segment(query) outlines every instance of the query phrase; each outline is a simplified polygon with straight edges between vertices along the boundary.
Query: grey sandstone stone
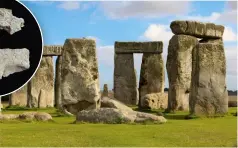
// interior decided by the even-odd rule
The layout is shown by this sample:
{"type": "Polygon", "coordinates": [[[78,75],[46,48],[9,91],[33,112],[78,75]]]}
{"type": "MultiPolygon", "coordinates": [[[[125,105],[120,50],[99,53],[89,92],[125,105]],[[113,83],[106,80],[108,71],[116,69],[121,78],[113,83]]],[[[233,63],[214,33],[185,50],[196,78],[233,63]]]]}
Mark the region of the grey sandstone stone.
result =
{"type": "Polygon", "coordinates": [[[62,106],[69,112],[75,114],[81,110],[92,109],[96,109],[100,107],[100,94],[99,79],[98,66],[96,54],[96,44],[94,40],[88,39],[67,39],[64,45],[62,67],[62,86],[61,90],[62,94],[61,96],[62,98],[62,106]]]}
{"type": "Polygon", "coordinates": [[[192,53],[198,42],[196,38],[191,36],[185,35],[174,35],[169,42],[167,61],[166,65],[169,83],[168,102],[168,110],[172,111],[179,110],[189,110],[189,96],[191,79],[192,67],[192,53]]]}
{"type": "Polygon", "coordinates": [[[138,98],[138,94],[136,75],[134,68],[134,60],[132,52],[131,54],[115,54],[114,57],[114,98],[126,104],[131,104],[136,105],[138,98]]]}
{"type": "Polygon", "coordinates": [[[165,117],[153,115],[151,114],[133,111],[129,111],[121,110],[113,108],[99,108],[101,109],[88,110],[84,110],[79,112],[76,117],[76,121],[79,122],[99,123],[115,124],[118,123],[133,123],[133,122],[137,123],[148,122],[148,121],[158,123],[164,123],[168,121],[164,118],[165,117]]]}
{"type": "Polygon", "coordinates": [[[174,34],[179,35],[181,34],[194,36],[200,38],[222,38],[224,31],[224,26],[220,25],[216,25],[212,23],[205,23],[194,21],[185,21],[179,20],[171,22],[170,28],[174,34]]]}
{"type": "Polygon", "coordinates": [[[0,8],[0,30],[2,29],[6,31],[10,34],[12,35],[13,34],[21,30],[22,27],[24,27],[24,19],[15,17],[14,15],[13,17],[12,10],[3,8],[0,8]]]}
{"type": "Polygon", "coordinates": [[[168,94],[166,93],[150,93],[152,94],[148,94],[142,97],[141,100],[141,108],[146,109],[166,109],[168,104],[168,94]]]}
{"type": "Polygon", "coordinates": [[[42,108],[49,107],[53,107],[54,105],[54,76],[53,61],[52,57],[43,57],[41,61],[40,66],[34,76],[28,84],[28,107],[38,107],[42,108]]]}
{"type": "Polygon", "coordinates": [[[228,109],[228,95],[226,83],[226,62],[223,44],[215,43],[211,43],[200,43],[198,44],[194,53],[193,63],[194,67],[192,75],[192,82],[191,91],[189,99],[190,113],[199,116],[206,116],[223,115],[227,113],[228,109]]]}
{"type": "Polygon", "coordinates": [[[155,41],[153,42],[115,42],[115,53],[122,53],[120,54],[124,53],[126,54],[133,53],[158,53],[158,54],[163,52],[163,43],[160,41],[155,41]]]}
{"type": "Polygon", "coordinates": [[[113,108],[121,110],[129,111],[133,111],[132,109],[121,102],[117,100],[112,99],[107,97],[102,97],[101,102],[101,108],[113,108]]]}
{"type": "Polygon", "coordinates": [[[102,97],[108,97],[109,92],[108,89],[108,85],[106,84],[104,84],[102,95],[102,97]]]}
{"type": "Polygon", "coordinates": [[[22,49],[0,49],[0,79],[2,79],[2,77],[7,77],[11,74],[13,74],[17,72],[21,72],[30,68],[30,64],[29,57],[30,54],[28,49],[24,48],[22,49]]]}
{"type": "Polygon", "coordinates": [[[61,75],[62,65],[62,56],[58,56],[57,60],[56,61],[55,79],[55,86],[54,84],[55,88],[54,86],[55,92],[55,102],[56,108],[60,109],[62,106],[61,90],[61,81],[62,73],[61,75]]]}
{"type": "Polygon", "coordinates": [[[164,74],[165,74],[164,68],[164,64],[162,56],[162,54],[149,54],[145,53],[147,54],[143,54],[141,68],[140,78],[139,89],[139,93],[140,99],[147,94],[154,93],[163,93],[164,91],[164,82],[165,78],[164,74]]]}
{"type": "Polygon", "coordinates": [[[54,45],[52,46],[44,46],[43,49],[43,55],[46,56],[61,56],[62,54],[63,46],[58,45],[54,45]]]}
{"type": "Polygon", "coordinates": [[[24,106],[24,108],[27,104],[27,84],[20,89],[10,95],[10,99],[9,104],[11,106],[24,106]]]}

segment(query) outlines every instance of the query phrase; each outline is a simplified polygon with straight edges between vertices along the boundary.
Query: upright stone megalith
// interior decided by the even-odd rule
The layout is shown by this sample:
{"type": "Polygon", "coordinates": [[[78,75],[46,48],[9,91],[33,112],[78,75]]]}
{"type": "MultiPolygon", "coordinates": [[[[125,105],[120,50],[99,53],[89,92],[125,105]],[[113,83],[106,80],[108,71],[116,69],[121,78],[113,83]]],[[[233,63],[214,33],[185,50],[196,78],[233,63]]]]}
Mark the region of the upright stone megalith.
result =
{"type": "Polygon", "coordinates": [[[48,56],[44,57],[43,57],[41,61],[40,66],[34,76],[28,84],[28,107],[39,107],[43,108],[48,107],[53,107],[54,105],[54,76],[53,61],[52,57],[48,56]]]}
{"type": "Polygon", "coordinates": [[[104,84],[103,88],[102,97],[108,97],[109,93],[108,86],[107,84],[104,84]]]}
{"type": "Polygon", "coordinates": [[[58,56],[58,58],[56,60],[56,68],[55,73],[56,71],[55,76],[55,89],[54,87],[55,91],[55,102],[56,108],[61,108],[62,101],[61,94],[61,81],[62,73],[61,75],[62,65],[62,56],[58,56]]]}
{"type": "Polygon", "coordinates": [[[115,54],[114,60],[114,98],[124,103],[129,105],[131,104],[135,105],[137,101],[137,94],[138,96],[137,89],[137,84],[136,75],[134,67],[134,61],[133,54],[131,53],[127,54],[115,54]]]}
{"type": "Polygon", "coordinates": [[[10,95],[9,105],[12,106],[24,106],[24,108],[27,104],[27,84],[24,85],[26,86],[24,86],[20,89],[10,95]]]}
{"type": "Polygon", "coordinates": [[[62,105],[64,109],[73,114],[77,114],[79,111],[83,110],[92,109],[96,109],[100,107],[100,94],[99,79],[98,66],[96,54],[96,44],[94,40],[88,39],[82,38],[84,39],[66,39],[63,49],[62,58],[62,65],[61,76],[62,74],[61,89],[62,105]]]}
{"type": "Polygon", "coordinates": [[[218,39],[217,42],[212,41],[212,42],[209,41],[198,44],[194,53],[194,60],[193,58],[194,66],[194,71],[192,77],[192,84],[189,103],[190,107],[190,113],[194,115],[202,116],[206,116],[223,115],[228,112],[228,96],[226,84],[226,64],[224,48],[223,44],[218,39]]]}
{"type": "MultiPolygon", "coordinates": [[[[163,93],[164,91],[164,79],[165,81],[164,73],[165,73],[164,69],[164,65],[163,61],[162,54],[152,54],[144,53],[142,59],[141,69],[139,86],[139,90],[140,94],[139,95],[140,101],[142,101],[141,99],[146,95],[152,93],[163,93]]],[[[139,105],[139,106],[143,108],[143,106],[139,105]]]]}
{"type": "Polygon", "coordinates": [[[174,35],[169,42],[167,61],[166,65],[168,76],[169,82],[168,103],[168,109],[169,111],[182,110],[189,110],[189,96],[191,79],[192,67],[192,53],[198,42],[196,37],[191,36],[187,35],[174,35]]]}

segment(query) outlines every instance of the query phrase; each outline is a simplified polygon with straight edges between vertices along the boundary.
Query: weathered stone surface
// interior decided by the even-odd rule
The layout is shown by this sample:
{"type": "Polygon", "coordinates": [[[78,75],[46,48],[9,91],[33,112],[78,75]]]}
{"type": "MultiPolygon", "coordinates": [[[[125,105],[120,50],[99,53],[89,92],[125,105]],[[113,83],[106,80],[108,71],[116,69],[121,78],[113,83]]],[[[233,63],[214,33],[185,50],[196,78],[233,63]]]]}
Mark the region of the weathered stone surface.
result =
{"type": "Polygon", "coordinates": [[[141,108],[148,109],[166,109],[168,105],[168,94],[166,93],[150,93],[152,94],[148,94],[141,98],[141,108]]]}
{"type": "Polygon", "coordinates": [[[102,95],[102,97],[108,97],[108,93],[109,93],[108,89],[108,85],[106,84],[104,84],[102,95]]]}
{"type": "Polygon", "coordinates": [[[216,25],[212,23],[205,23],[194,21],[173,21],[170,26],[171,29],[174,34],[179,35],[181,34],[194,36],[200,38],[222,38],[224,31],[224,26],[220,25],[216,25]]]}
{"type": "Polygon", "coordinates": [[[117,100],[112,99],[107,97],[102,97],[101,102],[101,108],[113,108],[121,110],[130,111],[134,111],[129,107],[117,100]]]}
{"type": "Polygon", "coordinates": [[[153,42],[115,42],[115,53],[123,53],[127,54],[132,53],[158,53],[158,54],[163,52],[163,42],[159,41],[155,41],[153,42]]]}
{"type": "Polygon", "coordinates": [[[164,123],[167,121],[164,117],[160,116],[153,115],[151,114],[138,112],[134,111],[130,112],[125,112],[127,111],[111,108],[99,108],[101,109],[88,110],[84,110],[79,112],[76,117],[76,121],[79,122],[99,123],[106,123],[110,124],[121,123],[131,123],[135,122],[138,123],[150,121],[151,122],[160,123],[164,123]]]}
{"type": "Polygon", "coordinates": [[[16,106],[14,105],[19,106],[24,106],[24,108],[27,104],[27,83],[26,85],[22,87],[22,88],[15,92],[10,95],[9,105],[12,106],[16,106]]]}
{"type": "Polygon", "coordinates": [[[25,70],[30,68],[30,64],[29,57],[30,54],[28,49],[24,48],[22,49],[0,49],[0,79],[2,79],[2,77],[7,77],[11,74],[18,72],[21,72],[25,70]]]}
{"type": "Polygon", "coordinates": [[[42,112],[24,112],[26,113],[18,114],[4,114],[0,115],[0,121],[5,120],[26,120],[30,121],[34,120],[41,121],[48,121],[52,120],[52,118],[50,114],[42,112]]]}
{"type": "Polygon", "coordinates": [[[57,109],[58,107],[58,109],[62,107],[62,103],[61,92],[61,81],[62,73],[61,75],[62,65],[62,56],[59,56],[56,60],[55,80],[55,86],[54,84],[55,88],[54,86],[55,92],[55,103],[57,109]]]}
{"type": "Polygon", "coordinates": [[[189,110],[189,96],[191,79],[192,67],[192,52],[193,50],[196,46],[198,42],[196,38],[191,36],[185,35],[174,35],[170,41],[169,42],[167,61],[166,65],[168,76],[169,82],[168,103],[168,109],[169,111],[182,110],[189,110]]]}
{"type": "Polygon", "coordinates": [[[200,116],[204,116],[223,115],[228,112],[228,94],[226,86],[226,63],[224,49],[223,44],[213,43],[199,43],[194,51],[194,56],[193,63],[194,67],[192,77],[192,84],[190,96],[189,100],[190,112],[192,114],[200,116]]]}
{"type": "Polygon", "coordinates": [[[134,61],[133,54],[115,54],[114,60],[114,98],[126,104],[136,104],[138,96],[137,90],[136,75],[134,69],[134,61]]]}
{"type": "Polygon", "coordinates": [[[10,34],[12,35],[13,34],[21,30],[22,27],[24,27],[24,19],[15,17],[14,15],[13,17],[12,10],[3,8],[0,8],[0,30],[2,30],[2,29],[6,31],[10,34]]]}
{"type": "Polygon", "coordinates": [[[57,45],[53,45],[51,46],[44,46],[43,51],[43,55],[46,56],[58,56],[62,55],[63,46],[57,45]]]}
{"type": "Polygon", "coordinates": [[[94,40],[88,39],[67,39],[64,45],[62,67],[62,89],[61,87],[62,95],[62,104],[65,109],[70,112],[74,114],[82,110],[91,109],[95,109],[100,107],[100,93],[99,80],[98,65],[96,55],[96,44],[94,40]]]}
{"type": "Polygon", "coordinates": [[[164,92],[164,82],[165,78],[164,74],[165,74],[163,61],[162,54],[143,54],[141,68],[140,80],[139,87],[139,93],[140,99],[147,94],[154,93],[160,93],[164,92]]]}
{"type": "Polygon", "coordinates": [[[43,57],[41,61],[40,66],[34,76],[28,84],[28,107],[38,107],[42,108],[49,107],[53,107],[54,105],[54,76],[53,61],[52,57],[43,57]]]}

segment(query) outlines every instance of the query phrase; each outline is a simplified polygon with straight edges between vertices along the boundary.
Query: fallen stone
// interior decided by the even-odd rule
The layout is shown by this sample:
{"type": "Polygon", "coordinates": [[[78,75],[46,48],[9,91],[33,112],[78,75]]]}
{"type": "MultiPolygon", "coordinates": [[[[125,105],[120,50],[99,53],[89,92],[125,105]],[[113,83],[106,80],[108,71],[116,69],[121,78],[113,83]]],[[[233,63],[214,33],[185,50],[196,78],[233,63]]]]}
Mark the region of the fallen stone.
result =
{"type": "Polygon", "coordinates": [[[101,102],[101,108],[113,108],[121,110],[129,111],[133,111],[132,109],[121,102],[117,100],[112,99],[107,97],[102,97],[101,102]]]}
{"type": "Polygon", "coordinates": [[[2,77],[7,77],[12,74],[19,72],[21,72],[30,68],[29,54],[30,54],[28,49],[24,48],[22,49],[0,49],[0,79],[2,79],[2,77]]]}
{"type": "Polygon", "coordinates": [[[195,67],[193,71],[190,98],[189,97],[190,114],[198,116],[206,116],[223,115],[227,113],[228,109],[228,95],[226,81],[226,62],[224,48],[223,44],[205,43],[199,43],[196,48],[194,55],[194,63],[195,67]]]}
{"type": "Polygon", "coordinates": [[[15,114],[0,114],[0,121],[7,120],[14,120],[19,118],[19,115],[15,114]]]}
{"type": "Polygon", "coordinates": [[[24,19],[15,17],[14,15],[13,17],[12,10],[3,8],[0,8],[0,30],[4,30],[8,32],[8,33],[12,35],[13,34],[21,30],[22,27],[24,27],[24,19]]]}
{"type": "Polygon", "coordinates": [[[150,93],[152,94],[148,94],[141,98],[141,108],[146,109],[166,109],[168,104],[168,94],[166,93],[150,93]]]}
{"type": "Polygon", "coordinates": [[[42,112],[24,112],[26,113],[18,114],[0,114],[0,121],[7,120],[26,120],[30,121],[34,120],[41,121],[48,121],[52,120],[52,118],[50,114],[42,112]]]}
{"type": "Polygon", "coordinates": [[[137,111],[127,112],[122,110],[111,108],[99,108],[101,109],[88,110],[84,110],[79,112],[76,117],[76,122],[80,122],[99,123],[115,124],[124,123],[131,123],[135,122],[136,123],[148,122],[160,123],[164,123],[167,121],[164,117],[160,116],[158,116],[146,113],[136,112],[137,111]]]}
{"type": "Polygon", "coordinates": [[[151,93],[163,93],[164,91],[164,85],[165,77],[164,64],[162,56],[162,54],[143,54],[141,68],[140,78],[139,89],[139,93],[140,99],[144,96],[151,93]]]}
{"type": "Polygon", "coordinates": [[[184,35],[189,35],[200,38],[222,38],[224,31],[224,26],[220,25],[216,25],[212,23],[205,23],[194,21],[173,21],[170,26],[171,29],[174,34],[179,35],[183,34],[184,35]]]}
{"type": "Polygon", "coordinates": [[[52,57],[46,56],[48,57],[43,57],[41,61],[40,66],[34,76],[28,84],[29,89],[28,90],[28,107],[41,107],[39,108],[53,107],[54,105],[54,74],[53,61],[52,57]]]}
{"type": "Polygon", "coordinates": [[[137,84],[136,75],[134,67],[134,61],[133,54],[115,54],[114,59],[114,98],[128,105],[130,104],[132,105],[136,105],[138,101],[138,91],[137,84]]]}
{"type": "Polygon", "coordinates": [[[95,109],[100,107],[100,94],[99,79],[98,66],[96,54],[96,44],[94,40],[88,39],[68,39],[65,41],[62,59],[63,57],[62,66],[61,89],[62,93],[61,98],[62,96],[62,106],[69,112],[76,115],[78,111],[89,109],[95,109]]]}
{"type": "Polygon", "coordinates": [[[27,84],[20,89],[10,95],[10,99],[9,104],[11,106],[21,106],[25,107],[27,104],[27,84]]]}
{"type": "Polygon", "coordinates": [[[189,96],[191,79],[192,67],[192,53],[198,42],[196,38],[191,36],[185,35],[174,35],[169,42],[167,61],[166,65],[169,83],[168,100],[168,111],[183,110],[188,111],[189,109],[189,96]]]}
{"type": "Polygon", "coordinates": [[[115,53],[119,54],[119,53],[123,54],[123,53],[127,54],[134,53],[157,53],[159,54],[163,52],[163,42],[159,41],[156,41],[152,42],[115,42],[115,53]]]}

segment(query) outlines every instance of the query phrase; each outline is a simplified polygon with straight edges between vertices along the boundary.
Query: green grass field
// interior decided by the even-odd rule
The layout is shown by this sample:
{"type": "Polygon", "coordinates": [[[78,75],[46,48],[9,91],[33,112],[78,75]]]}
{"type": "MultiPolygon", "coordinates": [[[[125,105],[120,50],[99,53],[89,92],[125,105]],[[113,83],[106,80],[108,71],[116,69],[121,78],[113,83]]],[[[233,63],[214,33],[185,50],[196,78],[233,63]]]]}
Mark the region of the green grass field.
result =
{"type": "MultiPolygon", "coordinates": [[[[200,146],[210,146],[214,147],[221,146],[227,146],[231,147],[236,145],[237,138],[236,134],[237,128],[237,118],[231,114],[236,113],[236,108],[230,108],[228,116],[217,118],[202,118],[187,120],[183,118],[189,113],[179,112],[175,114],[167,114],[164,116],[168,119],[168,123],[163,124],[115,124],[111,125],[107,124],[72,124],[76,117],[70,117],[60,116],[55,109],[42,109],[37,111],[49,112],[53,117],[54,122],[33,122],[11,121],[5,121],[0,124],[0,147],[7,146],[27,146],[36,147],[40,146],[51,147],[55,147],[59,146],[64,147],[79,146],[83,147],[88,146],[126,146],[163,147],[168,146],[172,147],[179,146],[183,147],[200,146]]],[[[32,110],[16,109],[3,110],[3,114],[18,113],[32,110]]]]}

